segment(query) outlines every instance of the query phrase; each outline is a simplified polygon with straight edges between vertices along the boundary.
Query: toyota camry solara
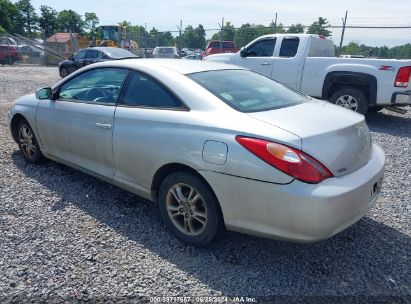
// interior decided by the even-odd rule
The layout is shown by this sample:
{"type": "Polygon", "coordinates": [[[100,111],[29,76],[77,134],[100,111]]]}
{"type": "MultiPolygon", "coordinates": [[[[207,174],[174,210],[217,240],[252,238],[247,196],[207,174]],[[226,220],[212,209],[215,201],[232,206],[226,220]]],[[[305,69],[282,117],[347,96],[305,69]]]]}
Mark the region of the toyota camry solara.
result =
{"type": "Polygon", "coordinates": [[[13,105],[9,114],[11,133],[27,161],[36,163],[48,158],[78,169],[158,203],[164,223],[179,240],[194,245],[204,245],[213,240],[222,229],[299,242],[310,242],[325,239],[348,227],[365,215],[376,201],[383,178],[385,156],[381,148],[371,142],[371,137],[363,116],[337,106],[305,96],[261,75],[239,67],[216,63],[153,59],[129,60],[99,63],[81,69],[49,88],[38,89],[36,93],[18,99],[13,105]]]}

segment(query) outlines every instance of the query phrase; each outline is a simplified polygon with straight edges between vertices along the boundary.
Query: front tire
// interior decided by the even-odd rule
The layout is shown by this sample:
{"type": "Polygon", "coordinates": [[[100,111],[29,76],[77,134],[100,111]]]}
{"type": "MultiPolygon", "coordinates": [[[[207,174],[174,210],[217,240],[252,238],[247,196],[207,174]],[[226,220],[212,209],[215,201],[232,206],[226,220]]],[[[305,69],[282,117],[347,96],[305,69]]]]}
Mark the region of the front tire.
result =
{"type": "Polygon", "coordinates": [[[340,89],[333,93],[329,100],[330,102],[354,111],[361,114],[365,115],[368,110],[368,99],[364,92],[359,89],[352,87],[345,87],[340,89]]]}
{"type": "Polygon", "coordinates": [[[22,121],[18,124],[17,128],[18,142],[19,148],[23,155],[26,160],[32,163],[39,163],[44,160],[44,157],[40,150],[37,140],[33,131],[29,125],[26,121],[22,121]]]}
{"type": "Polygon", "coordinates": [[[164,222],[168,228],[175,236],[178,240],[189,245],[198,246],[203,246],[209,244],[219,233],[223,226],[223,221],[219,205],[214,195],[203,181],[195,175],[183,172],[178,172],[170,175],[162,182],[159,193],[159,206],[161,215],[164,222]]]}
{"type": "Polygon", "coordinates": [[[68,76],[69,74],[68,70],[66,68],[62,68],[60,71],[60,74],[61,78],[64,78],[68,76]]]}

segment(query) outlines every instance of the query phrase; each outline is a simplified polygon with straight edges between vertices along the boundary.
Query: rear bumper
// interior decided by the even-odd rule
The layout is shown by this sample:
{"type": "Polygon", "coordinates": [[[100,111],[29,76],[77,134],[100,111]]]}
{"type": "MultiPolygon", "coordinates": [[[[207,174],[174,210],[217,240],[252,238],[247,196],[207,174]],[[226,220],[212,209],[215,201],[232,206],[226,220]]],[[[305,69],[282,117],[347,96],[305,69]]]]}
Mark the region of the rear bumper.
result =
{"type": "Polygon", "coordinates": [[[411,90],[407,90],[409,91],[398,91],[393,93],[391,99],[391,104],[398,105],[411,105],[411,90]]]}
{"type": "Polygon", "coordinates": [[[230,176],[214,172],[200,172],[211,185],[220,203],[226,226],[230,230],[266,237],[299,242],[312,242],[326,239],[350,226],[364,216],[375,203],[377,199],[384,172],[385,160],[385,155],[380,147],[373,145],[372,156],[367,164],[354,172],[341,177],[330,178],[318,184],[308,184],[295,180],[287,185],[280,185],[230,176]]]}

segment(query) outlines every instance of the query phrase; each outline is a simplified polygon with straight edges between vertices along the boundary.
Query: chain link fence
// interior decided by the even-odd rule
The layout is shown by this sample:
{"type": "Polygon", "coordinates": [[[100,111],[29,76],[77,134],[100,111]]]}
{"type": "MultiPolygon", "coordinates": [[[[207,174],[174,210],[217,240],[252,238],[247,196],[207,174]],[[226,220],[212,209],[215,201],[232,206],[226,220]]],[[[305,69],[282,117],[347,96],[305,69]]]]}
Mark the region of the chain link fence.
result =
{"type": "MultiPolygon", "coordinates": [[[[237,48],[241,48],[259,36],[276,32],[290,34],[307,32],[309,26],[289,26],[267,27],[259,25],[245,24],[238,28],[231,26],[221,28],[205,29],[199,33],[197,29],[178,31],[154,31],[139,33],[128,32],[125,39],[135,47],[132,51],[142,57],[151,57],[154,48],[160,46],[175,46],[185,54],[190,53],[201,52],[205,48],[207,41],[214,39],[219,41],[220,39],[234,41],[237,48]]],[[[411,59],[411,26],[345,26],[328,26],[323,29],[329,32],[331,38],[334,42],[337,55],[352,55],[364,57],[379,58],[411,59]],[[342,41],[342,47],[339,46],[342,41]]],[[[73,33],[57,33],[45,39],[30,39],[16,35],[5,35],[0,37],[0,64],[12,64],[16,62],[31,64],[55,64],[81,49],[95,44],[84,36],[73,33]]]]}

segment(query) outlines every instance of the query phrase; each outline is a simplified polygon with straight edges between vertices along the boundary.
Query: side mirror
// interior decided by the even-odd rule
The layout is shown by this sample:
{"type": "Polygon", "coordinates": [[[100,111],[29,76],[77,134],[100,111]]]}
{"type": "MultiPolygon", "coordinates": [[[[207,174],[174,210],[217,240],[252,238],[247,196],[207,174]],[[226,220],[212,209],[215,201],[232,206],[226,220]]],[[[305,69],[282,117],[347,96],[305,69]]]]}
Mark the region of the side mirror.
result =
{"type": "Polygon", "coordinates": [[[247,55],[247,49],[244,47],[243,46],[240,50],[240,56],[242,57],[246,57],[247,55]]]}
{"type": "Polygon", "coordinates": [[[52,91],[50,87],[44,87],[46,88],[41,88],[36,90],[36,98],[40,100],[51,99],[52,99],[52,95],[53,97],[52,91]]]}

